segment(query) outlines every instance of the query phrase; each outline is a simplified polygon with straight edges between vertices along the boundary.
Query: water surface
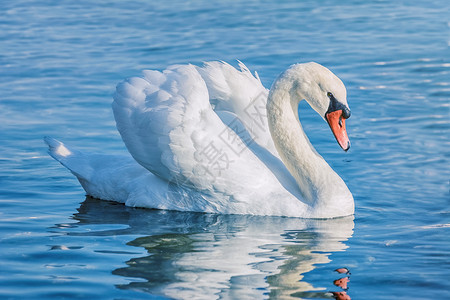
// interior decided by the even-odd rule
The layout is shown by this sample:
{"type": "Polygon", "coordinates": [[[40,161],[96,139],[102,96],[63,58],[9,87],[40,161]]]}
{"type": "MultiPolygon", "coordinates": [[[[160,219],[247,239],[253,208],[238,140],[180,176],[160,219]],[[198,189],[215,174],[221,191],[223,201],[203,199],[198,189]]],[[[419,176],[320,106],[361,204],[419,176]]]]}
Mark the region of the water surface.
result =
{"type": "Polygon", "coordinates": [[[447,1],[342,2],[331,1],[235,1],[231,2],[205,1],[134,1],[127,3],[116,1],[59,1],[14,1],[1,4],[0,31],[0,247],[1,251],[0,296],[5,299],[66,299],[76,298],[132,299],[155,298],[212,299],[217,298],[254,299],[277,298],[333,299],[333,292],[345,292],[353,299],[450,299],[448,276],[450,264],[449,126],[450,72],[448,6],[447,1]],[[299,109],[302,123],[315,147],[347,183],[355,198],[356,217],[333,220],[312,220],[243,216],[225,216],[128,208],[118,204],[88,198],[72,175],[47,155],[41,137],[50,135],[82,150],[119,154],[126,150],[116,130],[110,106],[115,85],[125,77],[139,75],[141,69],[161,69],[170,64],[190,62],[196,64],[213,59],[224,60],[234,64],[237,58],[257,72],[267,88],[281,71],[295,62],[315,61],[328,67],[345,82],[352,114],[346,125],[353,145],[348,153],[342,152],[323,121],[302,103],[299,109]],[[335,284],[336,279],[350,277],[347,291],[335,284]],[[348,267],[350,275],[334,272],[339,267],[348,267]]]}

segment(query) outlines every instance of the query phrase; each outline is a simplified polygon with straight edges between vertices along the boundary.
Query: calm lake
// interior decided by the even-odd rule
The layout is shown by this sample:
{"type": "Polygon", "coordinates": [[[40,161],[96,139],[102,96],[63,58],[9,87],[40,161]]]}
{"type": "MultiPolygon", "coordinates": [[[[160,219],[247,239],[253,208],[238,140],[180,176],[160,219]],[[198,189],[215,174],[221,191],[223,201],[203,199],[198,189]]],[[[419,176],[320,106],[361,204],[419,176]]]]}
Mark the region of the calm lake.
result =
{"type": "Polygon", "coordinates": [[[345,296],[349,299],[450,299],[450,100],[450,29],[448,0],[415,1],[202,1],[17,1],[0,3],[0,283],[0,298],[5,299],[332,299],[345,296]],[[313,145],[345,181],[354,195],[356,210],[354,217],[326,220],[310,220],[290,218],[203,214],[131,208],[115,203],[88,198],[74,176],[47,154],[42,138],[49,135],[81,150],[117,154],[127,151],[116,129],[110,105],[116,84],[127,77],[140,75],[142,69],[163,69],[168,65],[178,63],[200,64],[209,60],[223,60],[237,66],[237,58],[258,74],[266,87],[292,63],[315,61],[331,69],[346,84],[352,116],[346,123],[352,147],[346,154],[340,149],[325,122],[304,103],[300,105],[300,120],[313,145]],[[347,268],[351,274],[335,272],[339,268],[347,268]]]}

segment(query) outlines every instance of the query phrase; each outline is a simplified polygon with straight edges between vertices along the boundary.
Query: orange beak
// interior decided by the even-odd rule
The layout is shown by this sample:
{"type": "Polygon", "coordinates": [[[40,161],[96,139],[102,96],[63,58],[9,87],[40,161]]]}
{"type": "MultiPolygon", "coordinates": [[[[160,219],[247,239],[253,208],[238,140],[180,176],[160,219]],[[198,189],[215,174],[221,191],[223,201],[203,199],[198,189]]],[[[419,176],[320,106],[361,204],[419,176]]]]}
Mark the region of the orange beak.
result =
{"type": "Polygon", "coordinates": [[[328,123],[337,141],[343,150],[347,152],[350,147],[350,142],[346,131],[345,124],[345,120],[343,117],[343,111],[341,110],[335,110],[337,111],[330,112],[325,115],[328,123]]]}

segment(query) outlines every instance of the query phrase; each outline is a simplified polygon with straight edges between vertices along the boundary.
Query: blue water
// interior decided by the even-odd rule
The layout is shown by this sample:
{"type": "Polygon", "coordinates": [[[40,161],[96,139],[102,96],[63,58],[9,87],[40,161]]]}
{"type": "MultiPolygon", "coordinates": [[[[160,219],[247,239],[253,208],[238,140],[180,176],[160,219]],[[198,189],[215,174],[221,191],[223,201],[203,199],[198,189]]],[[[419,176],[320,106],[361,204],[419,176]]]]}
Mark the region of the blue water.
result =
{"type": "Polygon", "coordinates": [[[332,292],[345,292],[333,281],[350,276],[346,295],[352,299],[450,299],[450,241],[450,151],[450,67],[448,1],[331,1],[204,1],[45,1],[3,1],[0,7],[0,296],[4,299],[213,299],[217,298],[232,299],[333,299],[332,292]],[[297,62],[316,61],[328,67],[342,79],[347,87],[352,116],[346,124],[353,147],[346,154],[339,148],[326,125],[305,106],[300,106],[302,123],[316,148],[347,183],[355,198],[356,217],[336,220],[310,220],[170,212],[130,208],[110,202],[87,199],[75,178],[47,155],[41,137],[50,135],[83,150],[117,154],[126,151],[116,129],[110,106],[115,85],[125,77],[139,75],[142,69],[161,69],[170,64],[222,60],[233,63],[240,59],[252,70],[256,70],[266,86],[289,65],[297,62]],[[352,275],[334,272],[339,267],[347,267],[352,275]]]}

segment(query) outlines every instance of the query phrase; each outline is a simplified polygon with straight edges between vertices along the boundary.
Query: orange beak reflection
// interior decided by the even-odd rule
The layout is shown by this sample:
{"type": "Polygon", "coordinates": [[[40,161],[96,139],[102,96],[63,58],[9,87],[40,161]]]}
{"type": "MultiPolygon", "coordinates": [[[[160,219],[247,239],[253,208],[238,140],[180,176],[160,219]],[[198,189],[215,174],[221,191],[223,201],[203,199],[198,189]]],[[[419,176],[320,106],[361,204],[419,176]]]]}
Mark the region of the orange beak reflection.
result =
{"type": "Polygon", "coordinates": [[[345,124],[345,120],[343,117],[343,111],[341,110],[337,110],[326,114],[326,119],[337,141],[343,150],[346,151],[350,148],[350,142],[346,131],[345,124]]]}

